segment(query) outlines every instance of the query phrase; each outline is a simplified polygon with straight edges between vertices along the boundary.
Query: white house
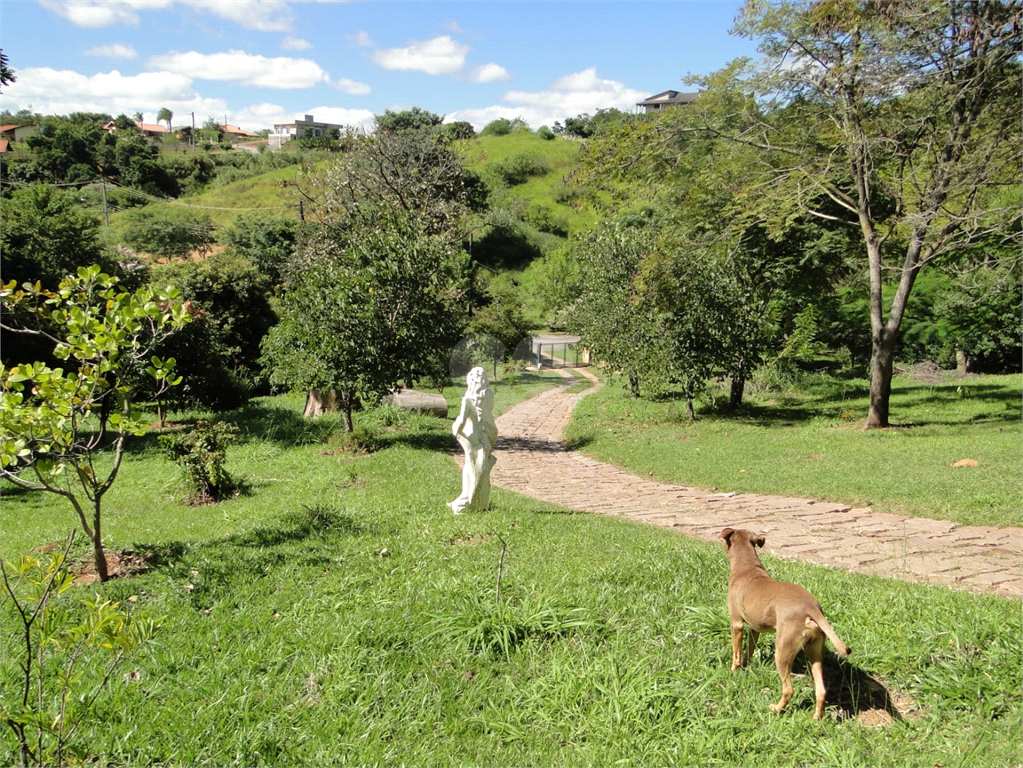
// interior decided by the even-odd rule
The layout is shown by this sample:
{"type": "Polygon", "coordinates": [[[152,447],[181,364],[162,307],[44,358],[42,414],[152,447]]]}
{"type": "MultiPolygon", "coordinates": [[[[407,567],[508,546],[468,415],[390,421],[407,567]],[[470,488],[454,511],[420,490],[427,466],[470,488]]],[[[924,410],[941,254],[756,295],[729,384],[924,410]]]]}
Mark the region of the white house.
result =
{"type": "Polygon", "coordinates": [[[268,136],[268,145],[270,149],[280,149],[286,142],[296,139],[324,136],[329,129],[333,128],[341,132],[345,130],[345,126],[315,121],[313,115],[305,115],[303,120],[297,120],[290,123],[274,124],[274,129],[268,136]]]}
{"type": "Polygon", "coordinates": [[[670,90],[652,96],[641,102],[637,103],[636,107],[646,113],[658,111],[667,108],[684,106],[693,103],[699,95],[699,92],[685,93],[670,90]]]}

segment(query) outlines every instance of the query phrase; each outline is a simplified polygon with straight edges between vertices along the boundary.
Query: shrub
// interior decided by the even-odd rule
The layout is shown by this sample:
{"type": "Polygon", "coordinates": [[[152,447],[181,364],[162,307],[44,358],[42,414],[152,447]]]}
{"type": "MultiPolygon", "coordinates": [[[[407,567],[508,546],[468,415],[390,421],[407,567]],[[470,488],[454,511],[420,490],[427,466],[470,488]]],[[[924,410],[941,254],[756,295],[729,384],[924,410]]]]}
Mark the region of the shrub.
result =
{"type": "Polygon", "coordinates": [[[235,425],[225,422],[212,423],[200,419],[189,432],[160,436],[159,441],[169,457],[182,468],[184,479],[190,489],[189,502],[196,505],[217,502],[229,497],[236,491],[237,485],[224,467],[227,446],[235,442],[238,429],[235,425]]]}
{"type": "Polygon", "coordinates": [[[240,215],[231,227],[225,231],[222,240],[237,254],[249,260],[264,275],[275,284],[282,282],[282,272],[293,255],[299,232],[299,224],[295,219],[279,216],[265,216],[258,213],[240,215]]]}
{"type": "Polygon", "coordinates": [[[194,212],[178,207],[161,205],[132,210],[126,216],[128,226],[124,234],[124,242],[135,250],[166,258],[187,258],[193,250],[204,256],[214,242],[212,221],[208,215],[194,212]]]}
{"type": "Polygon", "coordinates": [[[562,216],[558,216],[550,207],[534,203],[527,208],[523,215],[523,220],[541,231],[560,237],[567,237],[569,233],[569,227],[567,219],[562,216]]]}
{"type": "Polygon", "coordinates": [[[519,153],[503,163],[495,163],[493,169],[502,180],[510,186],[522,184],[534,176],[541,176],[550,172],[551,166],[546,156],[529,153],[519,153]]]}
{"type": "Polygon", "coordinates": [[[506,118],[498,118],[487,124],[482,130],[480,136],[503,136],[512,133],[512,124],[510,120],[506,118]]]}
{"type": "Polygon", "coordinates": [[[556,135],[548,126],[544,125],[538,129],[537,133],[540,138],[548,141],[552,140],[556,138],[556,135]]]}

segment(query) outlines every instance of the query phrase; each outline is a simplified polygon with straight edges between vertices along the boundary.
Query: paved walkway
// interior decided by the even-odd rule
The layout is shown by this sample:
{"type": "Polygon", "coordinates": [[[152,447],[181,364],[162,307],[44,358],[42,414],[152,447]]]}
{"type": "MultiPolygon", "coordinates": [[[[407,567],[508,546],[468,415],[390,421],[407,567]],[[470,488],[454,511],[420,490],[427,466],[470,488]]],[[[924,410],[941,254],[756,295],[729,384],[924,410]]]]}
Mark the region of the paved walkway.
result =
{"type": "Polygon", "coordinates": [[[491,477],[493,484],[517,493],[579,511],[619,516],[675,530],[688,536],[716,542],[723,527],[750,528],[766,534],[765,550],[772,555],[859,572],[1017,599],[1023,598],[1023,528],[959,527],[954,522],[877,513],[868,508],[856,509],[837,503],[745,493],[715,493],[635,476],[613,465],[597,461],[565,448],[560,439],[578,399],[599,389],[600,383],[583,393],[569,394],[565,391],[574,379],[512,407],[498,418],[499,436],[495,450],[498,460],[491,477]]]}

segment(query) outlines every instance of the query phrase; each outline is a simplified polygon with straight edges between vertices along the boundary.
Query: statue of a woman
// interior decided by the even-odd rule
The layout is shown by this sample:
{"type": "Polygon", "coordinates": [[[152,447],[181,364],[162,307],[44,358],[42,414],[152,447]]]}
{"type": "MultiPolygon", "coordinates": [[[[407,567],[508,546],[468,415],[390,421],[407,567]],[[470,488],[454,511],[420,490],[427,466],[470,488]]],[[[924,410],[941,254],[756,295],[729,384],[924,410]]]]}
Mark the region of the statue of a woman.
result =
{"type": "Polygon", "coordinates": [[[489,506],[490,472],[496,461],[492,454],[497,435],[497,428],[493,415],[493,393],[489,387],[485,368],[473,367],[467,375],[467,390],[462,399],[460,411],[452,427],[452,432],[465,452],[465,463],[462,475],[462,494],[448,505],[456,515],[466,509],[483,510],[489,506]]]}

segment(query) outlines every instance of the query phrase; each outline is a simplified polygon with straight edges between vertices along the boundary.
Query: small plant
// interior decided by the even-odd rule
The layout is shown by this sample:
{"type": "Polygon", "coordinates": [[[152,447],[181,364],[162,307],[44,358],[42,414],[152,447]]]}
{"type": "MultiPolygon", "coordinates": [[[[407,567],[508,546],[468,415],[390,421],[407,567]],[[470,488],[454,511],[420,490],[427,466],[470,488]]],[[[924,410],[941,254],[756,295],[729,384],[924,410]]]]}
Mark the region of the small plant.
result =
{"type": "Polygon", "coordinates": [[[17,682],[5,681],[4,694],[0,702],[0,723],[15,732],[22,766],[82,764],[90,758],[86,746],[73,744],[74,736],[119,663],[151,640],[160,622],[136,619],[111,601],[88,600],[73,609],[58,598],[73,585],[66,559],[74,539],[73,532],[63,548],[44,557],[28,554],[16,561],[1,563],[0,605],[20,623],[17,641],[10,635],[4,653],[17,654],[21,673],[17,682]],[[103,673],[97,681],[87,679],[88,668],[97,668],[103,673]]]}
{"type": "Polygon", "coordinates": [[[372,452],[375,447],[373,437],[367,428],[361,425],[353,427],[352,431],[345,431],[338,433],[330,438],[329,443],[331,447],[330,454],[363,455],[372,452]]]}
{"type": "Polygon", "coordinates": [[[160,436],[160,443],[172,460],[182,468],[186,482],[191,489],[190,502],[197,505],[217,502],[229,497],[237,490],[237,485],[224,467],[227,446],[235,442],[238,429],[235,425],[225,422],[212,423],[201,420],[187,433],[160,436]]]}

